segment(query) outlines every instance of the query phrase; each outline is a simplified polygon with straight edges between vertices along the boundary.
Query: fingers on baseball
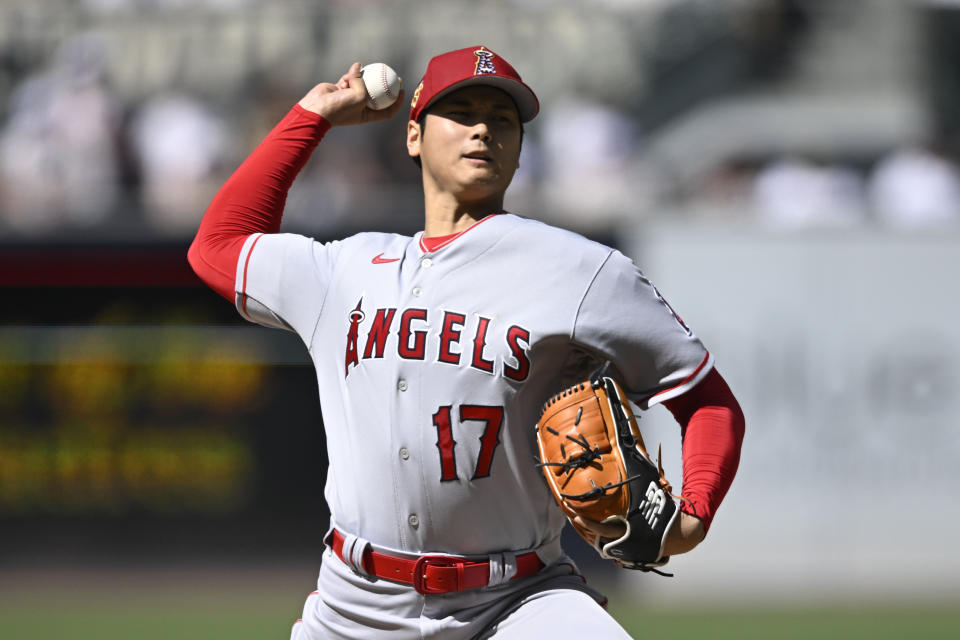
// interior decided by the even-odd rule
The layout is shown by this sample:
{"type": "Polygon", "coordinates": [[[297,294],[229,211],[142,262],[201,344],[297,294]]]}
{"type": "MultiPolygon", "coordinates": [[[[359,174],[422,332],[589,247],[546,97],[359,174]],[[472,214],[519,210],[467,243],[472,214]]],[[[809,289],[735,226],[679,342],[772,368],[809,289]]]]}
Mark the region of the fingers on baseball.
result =
{"type": "Polygon", "coordinates": [[[362,78],[362,72],[361,74],[362,65],[358,62],[354,62],[345,74],[341,77],[336,86],[341,89],[346,89],[350,88],[351,84],[355,84],[356,79],[362,78]]]}

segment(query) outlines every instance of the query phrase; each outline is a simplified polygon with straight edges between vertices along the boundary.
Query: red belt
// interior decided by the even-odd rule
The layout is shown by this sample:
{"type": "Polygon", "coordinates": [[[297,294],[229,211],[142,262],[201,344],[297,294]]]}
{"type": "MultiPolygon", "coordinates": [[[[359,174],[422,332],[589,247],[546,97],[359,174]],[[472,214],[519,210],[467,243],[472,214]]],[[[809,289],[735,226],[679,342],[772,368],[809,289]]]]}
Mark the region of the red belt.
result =
{"type": "MultiPolygon", "coordinates": [[[[442,594],[483,587],[489,584],[490,563],[486,561],[473,561],[455,557],[436,555],[422,556],[416,559],[405,558],[377,552],[368,547],[362,555],[363,568],[372,576],[410,585],[420,594],[442,594]]],[[[529,576],[538,572],[545,566],[535,551],[515,556],[517,571],[511,580],[529,576]]],[[[334,528],[332,539],[332,549],[339,558],[349,565],[343,554],[344,536],[334,528]]]]}

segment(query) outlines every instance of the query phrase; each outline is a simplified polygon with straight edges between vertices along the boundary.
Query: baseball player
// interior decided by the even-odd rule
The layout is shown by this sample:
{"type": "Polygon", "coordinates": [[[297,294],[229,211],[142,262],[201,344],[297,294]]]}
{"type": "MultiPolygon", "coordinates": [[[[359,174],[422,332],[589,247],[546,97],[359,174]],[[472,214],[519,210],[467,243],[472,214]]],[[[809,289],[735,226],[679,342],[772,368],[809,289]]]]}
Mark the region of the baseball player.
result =
{"type": "MultiPolygon", "coordinates": [[[[689,552],[704,537],[738,466],[744,416],[707,350],[627,257],[581,236],[503,211],[504,194],[518,165],[524,124],[538,115],[538,99],[507,60],[479,45],[433,57],[412,97],[406,132],[407,151],[422,167],[425,228],[411,237],[367,232],[326,244],[298,235],[278,233],[287,190],[329,128],[390,118],[400,110],[403,97],[385,111],[370,110],[358,62],[334,84],[318,84],[292,109],[223,186],[206,213],[188,256],[195,271],[252,322],[297,332],[308,349],[316,369],[329,459],[325,496],[332,514],[319,580],[290,636],[295,640],[329,638],[620,638],[628,635],[604,610],[605,597],[591,589],[559,545],[564,519],[535,464],[535,424],[544,399],[606,360],[641,409],[665,403],[683,428],[683,512],[667,535],[666,554],[689,552]]],[[[580,522],[603,537],[619,535],[617,525],[580,522]]]]}

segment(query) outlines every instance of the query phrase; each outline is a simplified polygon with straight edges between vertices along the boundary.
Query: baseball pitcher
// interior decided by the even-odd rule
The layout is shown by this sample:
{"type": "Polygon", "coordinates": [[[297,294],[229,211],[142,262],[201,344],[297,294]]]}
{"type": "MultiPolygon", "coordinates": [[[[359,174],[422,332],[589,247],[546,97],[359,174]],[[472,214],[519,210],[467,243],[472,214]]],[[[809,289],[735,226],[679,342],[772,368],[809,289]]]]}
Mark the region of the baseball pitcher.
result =
{"type": "Polygon", "coordinates": [[[435,56],[411,96],[405,146],[422,170],[425,226],[412,237],[368,232],[325,244],[307,237],[279,232],[286,194],[299,171],[330,128],[392,118],[405,100],[378,111],[369,106],[359,63],[352,65],[336,84],[321,83],[309,91],[225,183],[206,212],[188,257],[197,274],[250,321],[298,333],[316,368],[329,460],[325,494],[332,518],[319,579],[290,635],[293,640],[332,638],[624,638],[628,635],[604,609],[605,598],[589,586],[559,544],[567,520],[604,555],[626,567],[652,570],[701,542],[736,472],[744,426],[743,414],[705,347],[628,257],[608,247],[503,209],[504,195],[518,166],[525,124],[540,111],[537,96],[508,62],[486,47],[475,46],[435,56]],[[683,429],[683,484],[677,498],[644,451],[627,399],[644,409],[663,403],[683,429]],[[606,476],[587,476],[600,467],[606,476]]]}

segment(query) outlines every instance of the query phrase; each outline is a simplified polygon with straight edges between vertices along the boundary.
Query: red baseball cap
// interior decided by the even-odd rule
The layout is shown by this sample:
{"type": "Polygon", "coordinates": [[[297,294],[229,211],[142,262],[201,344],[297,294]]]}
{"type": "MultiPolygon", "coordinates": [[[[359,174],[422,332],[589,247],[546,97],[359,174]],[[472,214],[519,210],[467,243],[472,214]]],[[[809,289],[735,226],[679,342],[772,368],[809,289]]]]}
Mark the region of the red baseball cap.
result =
{"type": "Polygon", "coordinates": [[[539,102],[532,89],[525,84],[518,73],[506,60],[483,46],[475,46],[449,52],[433,57],[428,64],[424,75],[411,100],[410,120],[417,120],[423,111],[438,99],[455,90],[471,85],[486,85],[495,87],[509,94],[516,104],[521,122],[528,122],[536,116],[539,110],[539,102]]]}

